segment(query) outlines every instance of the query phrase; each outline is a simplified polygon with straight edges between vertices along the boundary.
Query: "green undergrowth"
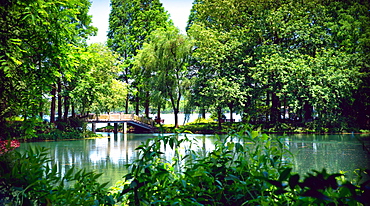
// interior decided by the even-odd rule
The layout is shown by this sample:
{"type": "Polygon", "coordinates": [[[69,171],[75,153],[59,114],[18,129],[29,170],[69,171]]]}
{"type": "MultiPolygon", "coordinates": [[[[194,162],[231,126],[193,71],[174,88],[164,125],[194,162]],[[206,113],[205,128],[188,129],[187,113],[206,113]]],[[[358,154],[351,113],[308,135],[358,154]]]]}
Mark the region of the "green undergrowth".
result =
{"type": "Polygon", "coordinates": [[[64,131],[56,129],[54,130],[53,130],[48,133],[43,133],[37,134],[35,138],[32,138],[32,140],[66,140],[77,139],[81,139],[85,138],[86,134],[82,132],[77,130],[73,131],[64,131]]]}
{"type": "Polygon", "coordinates": [[[78,170],[73,167],[63,173],[60,172],[57,165],[51,165],[48,157],[49,151],[45,148],[37,148],[35,149],[30,149],[24,153],[16,151],[8,152],[0,155],[0,205],[18,206],[23,205],[83,205],[112,205],[114,202],[113,197],[109,195],[108,188],[106,188],[107,183],[103,184],[99,183],[98,178],[102,175],[84,170],[78,170]]]}
{"type": "MultiPolygon", "coordinates": [[[[272,125],[268,123],[255,124],[251,125],[254,129],[264,132],[262,133],[281,133],[279,134],[288,133],[300,133],[331,134],[354,133],[370,133],[370,130],[363,130],[356,128],[330,127],[318,127],[314,126],[311,122],[305,124],[301,123],[298,124],[294,123],[281,123],[283,122],[272,125]]],[[[184,125],[180,125],[177,129],[173,125],[169,124],[159,126],[157,127],[161,127],[164,133],[181,133],[181,132],[197,134],[225,134],[232,130],[237,130],[241,126],[245,124],[244,122],[223,122],[220,129],[217,122],[211,119],[204,119],[200,118],[184,125]]]]}
{"type": "MultiPolygon", "coordinates": [[[[161,136],[147,141],[137,148],[141,157],[128,166],[129,172],[119,184],[112,188],[115,199],[122,205],[360,205],[369,203],[370,181],[359,183],[360,177],[355,184],[349,181],[341,174],[328,174],[325,169],[321,171],[316,171],[303,177],[293,172],[289,159],[293,158],[281,139],[245,130],[238,133],[230,135],[226,138],[218,140],[215,144],[215,149],[208,151],[203,147],[194,143],[195,139],[181,138],[174,136],[161,136]],[[172,150],[174,155],[170,158],[164,154],[164,150],[172,150]]],[[[369,170],[361,170],[362,173],[369,173],[369,170]]]]}
{"type": "Polygon", "coordinates": [[[167,124],[157,125],[158,129],[160,132],[169,133],[184,133],[203,134],[218,134],[227,133],[227,131],[232,130],[237,128],[241,125],[245,125],[241,122],[229,123],[231,122],[222,123],[222,128],[219,128],[218,123],[212,119],[197,118],[197,119],[192,122],[187,123],[183,125],[180,125],[179,128],[175,128],[175,125],[171,124],[167,124]]]}
{"type": "Polygon", "coordinates": [[[94,134],[86,130],[86,123],[82,120],[78,118],[73,118],[71,117],[66,120],[62,120],[52,123],[35,118],[21,121],[7,121],[0,130],[0,139],[18,139],[26,141],[54,140],[73,139],[81,139],[94,134]]]}

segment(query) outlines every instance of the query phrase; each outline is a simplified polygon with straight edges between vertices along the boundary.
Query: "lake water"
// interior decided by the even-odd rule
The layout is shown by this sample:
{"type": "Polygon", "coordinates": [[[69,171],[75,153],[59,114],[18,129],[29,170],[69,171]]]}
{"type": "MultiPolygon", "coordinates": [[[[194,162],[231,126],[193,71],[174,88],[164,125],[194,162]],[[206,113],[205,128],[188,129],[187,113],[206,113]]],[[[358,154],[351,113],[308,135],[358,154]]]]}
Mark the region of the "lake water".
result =
{"type": "MultiPolygon", "coordinates": [[[[127,170],[125,164],[130,163],[138,157],[136,148],[148,139],[159,134],[128,134],[124,135],[120,133],[116,135],[112,133],[101,133],[104,138],[67,141],[57,141],[22,143],[18,150],[22,151],[28,148],[33,148],[37,146],[50,148],[50,157],[53,163],[57,165],[59,170],[63,173],[72,166],[79,168],[84,168],[89,171],[95,171],[103,174],[100,181],[105,182],[109,181],[112,184],[120,180],[127,170]]],[[[325,167],[328,172],[351,171],[358,168],[370,168],[370,154],[364,150],[362,144],[356,139],[366,137],[367,141],[366,144],[369,145],[369,139],[370,135],[306,135],[297,134],[285,136],[285,142],[288,146],[290,151],[295,155],[293,162],[295,166],[294,170],[300,174],[304,174],[313,170],[321,170],[325,167]]],[[[188,137],[198,139],[202,146],[208,150],[213,149],[216,138],[212,135],[188,135],[188,137]]],[[[167,152],[165,155],[172,155],[167,152]]]]}

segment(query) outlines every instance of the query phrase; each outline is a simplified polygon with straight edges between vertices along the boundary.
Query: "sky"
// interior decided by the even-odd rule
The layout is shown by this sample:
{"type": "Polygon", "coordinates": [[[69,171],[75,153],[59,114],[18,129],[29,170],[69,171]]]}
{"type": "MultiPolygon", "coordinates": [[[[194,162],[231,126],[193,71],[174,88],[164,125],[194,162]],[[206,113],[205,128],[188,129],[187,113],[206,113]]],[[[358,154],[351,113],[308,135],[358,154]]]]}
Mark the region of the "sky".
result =
{"type": "MultiPolygon", "coordinates": [[[[110,4],[110,0],[91,0],[92,4],[90,8],[89,14],[92,15],[92,25],[98,28],[97,36],[92,37],[91,36],[87,43],[105,43],[107,39],[106,35],[108,30],[109,22],[110,4]]],[[[168,11],[170,15],[170,17],[173,21],[174,25],[179,28],[182,33],[185,33],[185,29],[190,12],[192,5],[193,0],[160,0],[164,7],[164,9],[168,11]]]]}

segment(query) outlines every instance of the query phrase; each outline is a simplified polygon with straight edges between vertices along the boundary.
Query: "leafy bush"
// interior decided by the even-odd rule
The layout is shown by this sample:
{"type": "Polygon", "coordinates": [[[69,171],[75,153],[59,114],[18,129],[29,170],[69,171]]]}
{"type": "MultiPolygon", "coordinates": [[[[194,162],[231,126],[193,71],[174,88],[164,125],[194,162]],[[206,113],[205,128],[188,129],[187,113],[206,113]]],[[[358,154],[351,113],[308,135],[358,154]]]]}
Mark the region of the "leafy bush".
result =
{"type": "Polygon", "coordinates": [[[202,124],[213,123],[217,122],[215,121],[211,118],[207,119],[203,118],[198,118],[192,122],[188,123],[189,124],[201,124],[204,123],[202,124]]]}
{"type": "Polygon", "coordinates": [[[0,205],[98,205],[103,204],[110,205],[114,204],[113,196],[108,195],[108,189],[104,187],[108,184],[99,184],[97,180],[101,174],[97,174],[83,170],[77,170],[73,168],[67,170],[63,176],[57,170],[57,165],[50,166],[49,162],[47,149],[43,148],[37,148],[34,150],[31,149],[23,154],[16,151],[8,152],[0,156],[0,205]]]}
{"type": "Polygon", "coordinates": [[[62,131],[58,129],[54,129],[48,133],[43,133],[37,134],[37,137],[33,139],[46,140],[53,140],[70,139],[80,139],[84,138],[84,133],[81,133],[83,132],[77,130],[73,131],[62,131]]]}
{"type": "MultiPolygon", "coordinates": [[[[301,177],[297,174],[293,174],[290,172],[291,168],[286,168],[281,174],[277,180],[266,179],[266,181],[275,187],[271,197],[279,201],[275,202],[284,205],[290,204],[299,205],[360,205],[361,202],[364,205],[369,205],[370,201],[370,180],[364,182],[355,186],[349,181],[344,178],[343,174],[328,174],[324,168],[321,172],[317,171],[314,171],[315,174],[308,173],[304,178],[303,181],[299,181],[301,177]]],[[[360,170],[361,173],[370,174],[370,170],[360,170]]],[[[357,182],[358,184],[360,181],[362,176],[360,173],[357,182]]]]}
{"type": "Polygon", "coordinates": [[[216,142],[215,150],[205,152],[205,148],[193,148],[194,139],[185,138],[181,139],[177,136],[161,136],[149,140],[137,148],[140,154],[140,158],[129,165],[129,172],[121,183],[114,188],[114,197],[122,203],[132,205],[289,205],[341,205],[356,205],[360,203],[365,204],[369,199],[369,182],[365,182],[358,186],[346,181],[341,174],[327,174],[325,170],[308,175],[301,180],[299,175],[293,173],[289,161],[292,157],[282,141],[278,138],[274,138],[245,130],[238,132],[216,142]],[[174,152],[172,158],[164,157],[164,149],[168,153],[169,148],[174,152]]]}

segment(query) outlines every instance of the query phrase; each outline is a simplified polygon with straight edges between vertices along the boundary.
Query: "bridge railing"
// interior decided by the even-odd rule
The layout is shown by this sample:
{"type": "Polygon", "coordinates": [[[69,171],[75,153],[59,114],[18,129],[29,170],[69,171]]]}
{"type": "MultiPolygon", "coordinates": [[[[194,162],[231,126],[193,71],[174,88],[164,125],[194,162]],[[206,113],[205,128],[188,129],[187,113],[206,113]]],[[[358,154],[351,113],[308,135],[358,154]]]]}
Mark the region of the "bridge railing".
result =
{"type": "Polygon", "coordinates": [[[149,125],[153,126],[154,125],[154,121],[150,119],[143,117],[138,116],[133,114],[113,113],[111,114],[102,114],[98,115],[94,114],[89,114],[86,120],[86,121],[90,122],[99,121],[107,121],[105,122],[114,121],[129,121],[131,120],[143,123],[149,125]]]}
{"type": "Polygon", "coordinates": [[[121,120],[134,120],[134,116],[136,115],[132,114],[121,114],[121,120]]]}
{"type": "Polygon", "coordinates": [[[110,120],[121,120],[121,114],[117,113],[119,114],[110,114],[109,117],[110,120]]]}
{"type": "Polygon", "coordinates": [[[135,120],[152,126],[154,125],[154,121],[150,119],[148,119],[144,117],[142,117],[135,115],[134,118],[135,120]]]}

